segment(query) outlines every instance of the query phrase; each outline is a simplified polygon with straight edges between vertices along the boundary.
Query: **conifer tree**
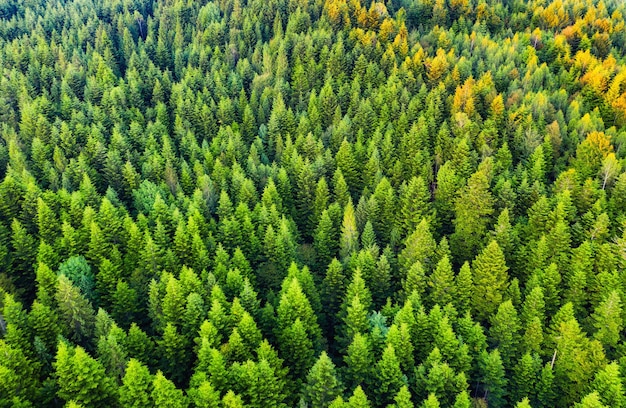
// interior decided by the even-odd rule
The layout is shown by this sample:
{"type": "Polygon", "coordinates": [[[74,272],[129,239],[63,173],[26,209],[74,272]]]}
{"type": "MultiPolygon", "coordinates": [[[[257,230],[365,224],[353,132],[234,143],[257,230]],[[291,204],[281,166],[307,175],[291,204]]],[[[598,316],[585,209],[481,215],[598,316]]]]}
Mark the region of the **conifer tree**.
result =
{"type": "Polygon", "coordinates": [[[415,262],[421,262],[426,268],[432,264],[436,245],[436,243],[431,235],[429,223],[426,219],[422,219],[415,229],[405,240],[405,247],[400,253],[398,259],[400,265],[405,275],[415,262]]]}
{"type": "Polygon", "coordinates": [[[381,406],[392,403],[395,396],[405,382],[405,378],[400,368],[400,364],[393,346],[387,345],[383,352],[381,359],[377,363],[375,368],[376,386],[374,390],[376,397],[377,404],[381,406]]]}
{"type": "Polygon", "coordinates": [[[119,392],[120,396],[119,401],[123,406],[134,407],[141,407],[149,405],[153,379],[147,367],[137,360],[131,357],[127,365],[125,374],[119,392]]]}
{"type": "Polygon", "coordinates": [[[506,378],[504,369],[500,355],[497,349],[489,353],[484,350],[480,356],[482,379],[485,389],[485,393],[484,395],[490,405],[490,406],[499,407],[506,405],[507,385],[508,382],[506,378]]]}
{"type": "Polygon", "coordinates": [[[483,171],[478,171],[470,177],[465,188],[463,188],[455,202],[455,211],[456,217],[454,221],[455,231],[451,238],[451,244],[460,260],[468,260],[475,255],[477,249],[485,234],[489,219],[493,211],[493,198],[489,189],[489,179],[483,171]]]}
{"type": "Polygon", "coordinates": [[[95,320],[95,313],[90,303],[70,281],[64,274],[58,277],[58,287],[55,297],[61,317],[61,319],[70,330],[71,335],[70,338],[79,343],[85,343],[90,337],[93,332],[95,320]]]}
{"type": "Polygon", "coordinates": [[[608,351],[612,350],[616,347],[620,337],[620,333],[623,329],[622,310],[620,297],[616,291],[612,291],[605,299],[595,310],[592,317],[596,331],[593,337],[601,342],[608,351]]]}
{"type": "Polygon", "coordinates": [[[80,347],[73,349],[64,342],[59,342],[56,358],[54,365],[56,374],[58,379],[59,388],[57,395],[66,401],[74,400],[77,403],[87,406],[94,405],[108,405],[115,404],[117,391],[114,381],[106,375],[104,367],[88,355],[86,351],[80,347]]]}
{"type": "Polygon", "coordinates": [[[616,361],[608,364],[600,371],[596,374],[590,388],[598,392],[601,402],[608,407],[612,407],[623,406],[626,397],[625,397],[622,380],[619,371],[619,367],[616,361]]]}
{"type": "Polygon", "coordinates": [[[345,207],[341,231],[340,244],[340,255],[343,260],[347,259],[350,255],[358,250],[358,232],[354,212],[354,208],[350,199],[345,207]]]}
{"type": "Polygon", "coordinates": [[[344,357],[344,361],[346,365],[343,376],[345,383],[348,388],[355,388],[360,385],[364,386],[369,379],[373,369],[374,361],[369,340],[367,336],[357,332],[352,339],[352,341],[348,348],[344,357]]]}
{"type": "Polygon", "coordinates": [[[326,407],[338,396],[343,392],[343,386],[336,376],[334,365],[325,352],[322,352],[320,356],[309,372],[307,378],[305,389],[306,400],[310,402],[312,407],[326,407]]]}
{"type": "Polygon", "coordinates": [[[479,320],[484,320],[495,311],[503,299],[504,293],[508,286],[508,281],[507,266],[502,251],[496,241],[491,241],[485,248],[482,253],[477,256],[472,264],[472,279],[474,286],[472,302],[473,308],[479,320]]]}
{"type": "Polygon", "coordinates": [[[491,317],[491,326],[489,330],[489,336],[494,345],[499,351],[502,362],[505,368],[512,368],[518,346],[520,339],[519,332],[520,328],[520,324],[517,312],[510,300],[500,303],[496,314],[491,317]]]}
{"type": "Polygon", "coordinates": [[[353,392],[352,395],[349,399],[347,406],[351,408],[370,408],[371,404],[368,399],[361,386],[357,386],[353,392]]]}
{"type": "Polygon", "coordinates": [[[152,383],[152,390],[150,395],[152,402],[155,406],[159,406],[168,405],[173,407],[182,408],[189,406],[183,393],[182,390],[176,388],[173,382],[166,378],[161,371],[157,371],[152,383]]]}
{"type": "Polygon", "coordinates": [[[431,304],[439,304],[443,306],[451,302],[456,298],[454,283],[454,274],[449,260],[447,256],[444,256],[438,263],[435,269],[430,276],[428,282],[430,289],[431,304]]]}

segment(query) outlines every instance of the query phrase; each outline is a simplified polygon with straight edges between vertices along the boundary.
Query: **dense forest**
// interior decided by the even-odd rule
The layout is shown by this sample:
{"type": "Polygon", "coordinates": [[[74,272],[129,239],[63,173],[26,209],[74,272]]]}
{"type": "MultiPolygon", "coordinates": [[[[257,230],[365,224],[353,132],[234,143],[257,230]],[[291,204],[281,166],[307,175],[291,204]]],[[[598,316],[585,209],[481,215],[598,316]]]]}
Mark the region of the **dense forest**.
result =
{"type": "Polygon", "coordinates": [[[618,0],[337,0],[0,0],[0,407],[330,407],[335,408],[626,407],[626,99],[626,3],[618,0]]]}

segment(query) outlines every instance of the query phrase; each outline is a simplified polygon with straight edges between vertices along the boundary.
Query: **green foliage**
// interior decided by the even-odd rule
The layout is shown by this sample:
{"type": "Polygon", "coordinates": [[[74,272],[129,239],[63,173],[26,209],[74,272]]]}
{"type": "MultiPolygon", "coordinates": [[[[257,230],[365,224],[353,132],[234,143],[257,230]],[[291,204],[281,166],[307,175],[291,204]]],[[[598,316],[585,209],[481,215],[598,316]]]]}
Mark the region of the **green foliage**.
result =
{"type": "Polygon", "coordinates": [[[129,360],[124,377],[122,381],[122,385],[119,390],[120,397],[119,400],[121,405],[132,407],[142,407],[150,404],[150,396],[152,389],[152,384],[153,380],[147,367],[134,358],[129,360]]]}
{"type": "Polygon", "coordinates": [[[0,1],[0,356],[0,406],[72,406],[341,407],[624,406],[624,269],[626,265],[626,39],[624,2],[408,0],[382,2],[257,0],[216,2],[124,0],[28,1],[0,1]]]}
{"type": "Polygon", "coordinates": [[[309,401],[312,407],[326,407],[338,396],[342,394],[343,386],[336,376],[334,364],[324,351],[320,356],[309,372],[305,388],[306,401],[309,401]]]}
{"type": "Polygon", "coordinates": [[[66,401],[72,400],[76,403],[87,406],[110,405],[116,401],[117,388],[113,380],[106,375],[104,367],[88,355],[86,351],[80,347],[72,348],[63,342],[59,342],[58,348],[54,364],[57,381],[59,388],[57,392],[58,397],[66,401]]]}

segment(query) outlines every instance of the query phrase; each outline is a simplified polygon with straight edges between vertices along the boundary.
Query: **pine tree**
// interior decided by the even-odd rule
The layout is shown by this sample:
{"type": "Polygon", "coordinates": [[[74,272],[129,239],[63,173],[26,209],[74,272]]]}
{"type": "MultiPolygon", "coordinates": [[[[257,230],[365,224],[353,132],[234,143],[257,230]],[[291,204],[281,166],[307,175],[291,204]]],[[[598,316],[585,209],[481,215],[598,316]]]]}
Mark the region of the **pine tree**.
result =
{"type": "Polygon", "coordinates": [[[137,324],[133,322],[128,330],[128,332],[125,343],[125,347],[128,353],[129,357],[137,359],[144,364],[148,364],[152,362],[154,347],[154,343],[146,333],[139,328],[137,324]]]}
{"type": "Polygon", "coordinates": [[[427,399],[423,402],[422,407],[423,408],[438,408],[440,407],[440,403],[436,395],[432,393],[430,394],[429,394],[427,399]]]}
{"type": "Polygon", "coordinates": [[[176,388],[173,382],[166,378],[161,371],[157,371],[152,383],[152,390],[150,395],[152,402],[155,406],[169,406],[179,408],[184,408],[188,406],[186,398],[183,394],[182,390],[176,388]]]}
{"type": "Polygon", "coordinates": [[[553,371],[550,363],[547,363],[542,370],[538,381],[537,388],[537,406],[542,407],[553,407],[556,397],[553,385],[554,377],[553,371]]]}
{"type": "Polygon", "coordinates": [[[457,395],[453,408],[468,408],[471,406],[471,402],[469,394],[467,391],[463,391],[457,395]]]}
{"type": "Polygon", "coordinates": [[[574,404],[574,408],[607,408],[607,406],[602,403],[599,396],[598,392],[593,392],[588,394],[578,403],[574,404]]]}
{"type": "Polygon", "coordinates": [[[498,351],[497,349],[489,353],[485,351],[481,354],[480,359],[482,379],[485,389],[485,393],[484,397],[487,399],[489,406],[500,407],[506,405],[505,397],[507,393],[507,382],[503,365],[498,351]]]}
{"type": "Polygon", "coordinates": [[[38,364],[27,358],[19,347],[10,346],[3,338],[0,342],[0,352],[4,357],[0,367],[2,371],[0,386],[0,390],[2,397],[1,402],[7,406],[21,406],[28,407],[33,405],[29,402],[34,399],[37,389],[41,386],[37,378],[38,364]]]}
{"type": "Polygon", "coordinates": [[[444,256],[438,263],[436,268],[429,277],[428,284],[431,289],[430,296],[432,305],[437,304],[443,306],[453,301],[456,297],[454,281],[454,274],[448,257],[444,255],[444,256]]]}
{"type": "Polygon", "coordinates": [[[409,391],[407,386],[402,386],[399,391],[394,398],[395,404],[390,405],[389,407],[396,408],[413,408],[414,406],[411,400],[411,395],[409,391]]]}
{"type": "Polygon", "coordinates": [[[326,315],[327,328],[327,332],[332,333],[337,325],[337,321],[335,317],[339,311],[346,288],[347,283],[343,268],[340,262],[335,257],[328,266],[321,290],[322,290],[322,301],[323,309],[326,315]]]}
{"type": "Polygon", "coordinates": [[[525,398],[535,401],[536,384],[538,380],[538,376],[540,371],[540,361],[529,353],[525,353],[519,360],[513,369],[513,373],[511,391],[511,401],[520,401],[525,398]]]}
{"type": "Polygon", "coordinates": [[[340,350],[344,350],[348,345],[357,333],[363,334],[367,334],[369,327],[369,322],[367,316],[367,310],[364,305],[360,300],[359,296],[355,295],[347,306],[342,328],[337,340],[340,350]]]}
{"type": "Polygon", "coordinates": [[[316,267],[318,271],[321,271],[328,266],[331,260],[336,255],[338,250],[336,232],[331,218],[327,209],[325,209],[321,214],[319,218],[319,222],[313,236],[313,243],[316,253],[316,267]]]}
{"type": "Polygon", "coordinates": [[[54,365],[59,387],[57,395],[66,401],[72,400],[79,404],[87,406],[111,405],[115,403],[117,391],[114,381],[106,375],[104,367],[95,360],[89,356],[85,350],[79,346],[72,350],[65,342],[60,342],[58,348],[54,365]]]}
{"type": "Polygon", "coordinates": [[[391,294],[392,276],[391,266],[386,255],[382,253],[379,258],[375,268],[370,278],[370,281],[372,289],[372,294],[374,305],[378,307],[382,306],[391,294]]]}
{"type": "Polygon", "coordinates": [[[400,211],[401,217],[398,218],[402,234],[406,234],[414,230],[423,218],[430,219],[433,215],[430,205],[430,194],[422,177],[412,177],[406,185],[400,191],[400,211]]]}
{"type": "Polygon", "coordinates": [[[58,279],[55,273],[51,270],[49,266],[40,262],[36,270],[37,294],[37,299],[40,303],[50,307],[54,306],[56,290],[56,287],[58,283],[58,279]]]}
{"type": "Polygon", "coordinates": [[[150,404],[150,396],[152,389],[152,384],[153,380],[147,367],[137,360],[131,357],[127,365],[125,374],[119,392],[120,396],[119,401],[123,406],[134,407],[143,407],[150,404]]]}
{"type": "Polygon", "coordinates": [[[293,330],[292,326],[296,320],[300,320],[300,324],[306,331],[307,336],[314,347],[318,347],[321,335],[321,331],[318,325],[317,320],[310,303],[303,291],[300,283],[296,277],[291,278],[287,278],[283,286],[283,290],[277,310],[277,337],[279,340],[279,344],[282,344],[282,337],[286,330],[293,330]]]}
{"type": "Polygon", "coordinates": [[[283,330],[279,341],[280,349],[282,352],[282,356],[286,364],[290,369],[289,373],[295,384],[299,384],[314,362],[314,348],[311,339],[307,336],[307,332],[300,318],[296,318],[293,324],[289,327],[283,330]]]}
{"type": "Polygon", "coordinates": [[[90,337],[93,331],[95,320],[95,314],[91,305],[87,299],[81,295],[79,289],[75,287],[65,275],[61,275],[58,279],[58,286],[55,298],[58,306],[62,321],[64,321],[65,326],[70,328],[71,332],[70,338],[79,343],[85,343],[90,337]]]}
{"type": "Polygon", "coordinates": [[[472,305],[477,317],[483,321],[491,315],[502,301],[505,292],[508,286],[508,279],[507,268],[503,253],[496,241],[491,241],[485,248],[482,253],[477,256],[472,265],[474,291],[472,305]]]}
{"type": "Polygon", "coordinates": [[[524,332],[521,340],[522,350],[529,352],[540,353],[544,351],[542,346],[544,338],[544,334],[543,329],[544,324],[542,322],[538,317],[534,317],[525,324],[524,332]]]}
{"type": "Polygon", "coordinates": [[[405,279],[403,282],[403,292],[402,294],[404,299],[409,298],[414,292],[421,299],[427,286],[428,282],[425,275],[424,269],[421,262],[417,261],[412,265],[408,271],[405,279]]]}
{"type": "Polygon", "coordinates": [[[402,372],[393,346],[387,345],[383,352],[381,359],[377,363],[375,368],[376,384],[374,390],[376,397],[376,404],[382,406],[392,403],[394,397],[400,389],[405,383],[405,378],[402,372]]]}
{"type": "Polygon", "coordinates": [[[601,342],[607,351],[613,350],[620,339],[620,334],[623,329],[622,308],[619,294],[613,290],[596,308],[592,316],[594,326],[596,330],[594,338],[601,342]]]}
{"type": "Polygon", "coordinates": [[[214,388],[209,381],[203,381],[201,384],[194,388],[189,389],[188,392],[189,397],[192,404],[197,407],[208,408],[216,408],[220,407],[220,395],[214,388]]]}
{"type": "Polygon", "coordinates": [[[609,407],[616,407],[623,406],[626,398],[624,391],[618,363],[614,362],[608,364],[601,370],[597,372],[590,388],[598,393],[603,404],[609,407]]]}
{"type": "Polygon", "coordinates": [[[184,337],[180,335],[175,326],[171,323],[167,323],[162,338],[158,343],[161,360],[160,366],[164,372],[168,374],[173,380],[182,383],[189,364],[188,355],[186,348],[186,341],[184,337]]]}
{"type": "Polygon", "coordinates": [[[395,350],[403,372],[411,372],[414,366],[413,347],[408,325],[405,322],[399,325],[393,324],[387,333],[386,343],[392,346],[395,350]]]}
{"type": "Polygon", "coordinates": [[[336,376],[334,364],[324,351],[320,356],[309,372],[306,380],[305,391],[306,400],[310,402],[312,407],[326,407],[338,396],[343,392],[343,386],[336,376]]]}
{"type": "Polygon", "coordinates": [[[340,243],[340,257],[345,260],[352,254],[358,250],[358,232],[354,212],[354,208],[350,199],[345,207],[341,232],[340,243]]]}
{"type": "Polygon", "coordinates": [[[347,407],[351,408],[370,408],[371,405],[368,399],[361,386],[357,386],[353,392],[352,396],[349,399],[347,407]]]}
{"type": "Polygon", "coordinates": [[[521,327],[517,312],[510,300],[500,303],[497,313],[491,318],[491,326],[489,330],[489,336],[494,346],[499,350],[501,359],[504,367],[508,369],[512,368],[518,348],[520,339],[519,332],[521,327]]]}
{"type": "Polygon", "coordinates": [[[601,345],[596,341],[590,341],[584,334],[575,318],[571,318],[560,322],[555,340],[557,357],[554,366],[554,381],[559,397],[559,404],[571,404],[581,398],[594,373],[605,364],[605,357],[601,345]]]}
{"type": "Polygon", "coordinates": [[[460,314],[470,310],[471,306],[472,293],[473,289],[472,274],[470,267],[469,262],[464,262],[455,278],[455,293],[456,295],[453,302],[460,314]]]}
{"type": "Polygon", "coordinates": [[[371,375],[374,362],[374,359],[372,355],[371,346],[367,336],[357,332],[353,337],[352,342],[348,347],[347,351],[344,357],[344,361],[346,365],[343,376],[346,385],[349,389],[354,388],[360,385],[364,385],[371,375]]]}
{"type": "Polygon", "coordinates": [[[413,264],[419,261],[426,267],[428,267],[432,264],[436,246],[436,243],[431,235],[429,223],[426,219],[422,219],[415,229],[405,240],[405,246],[399,255],[398,260],[402,270],[406,274],[413,264]]]}
{"type": "Polygon", "coordinates": [[[489,189],[489,179],[483,171],[478,171],[470,177],[465,188],[463,188],[455,202],[455,211],[456,217],[454,221],[455,231],[451,238],[451,244],[460,260],[469,260],[475,253],[485,235],[490,216],[493,212],[493,198],[489,189]]]}
{"type": "MultiPolygon", "coordinates": [[[[50,307],[35,300],[32,305],[28,318],[29,325],[32,329],[33,335],[39,338],[47,348],[45,349],[52,351],[56,345],[58,336],[61,332],[61,326],[59,325],[58,316],[50,307]]],[[[5,319],[7,305],[5,299],[5,319]]]]}

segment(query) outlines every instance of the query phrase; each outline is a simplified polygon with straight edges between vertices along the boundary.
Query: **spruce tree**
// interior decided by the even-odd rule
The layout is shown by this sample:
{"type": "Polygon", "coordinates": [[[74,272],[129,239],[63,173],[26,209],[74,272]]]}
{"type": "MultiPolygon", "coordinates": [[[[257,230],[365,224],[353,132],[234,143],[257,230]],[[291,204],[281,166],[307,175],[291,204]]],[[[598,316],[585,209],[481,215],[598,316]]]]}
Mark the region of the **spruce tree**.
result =
{"type": "Polygon", "coordinates": [[[147,367],[137,360],[132,357],[127,364],[125,374],[122,381],[122,385],[119,390],[119,401],[123,406],[134,407],[142,407],[150,404],[150,396],[152,389],[152,384],[153,380],[147,367]]]}
{"type": "Polygon", "coordinates": [[[326,407],[337,397],[343,392],[343,386],[337,377],[335,370],[335,366],[325,352],[322,352],[317,361],[308,373],[305,388],[305,392],[306,400],[310,403],[312,407],[326,407]]]}
{"type": "Polygon", "coordinates": [[[496,241],[491,241],[479,255],[475,259],[472,264],[472,279],[474,286],[472,302],[473,309],[479,320],[483,321],[496,311],[503,299],[504,293],[508,287],[508,281],[507,266],[502,251],[496,241]]]}

